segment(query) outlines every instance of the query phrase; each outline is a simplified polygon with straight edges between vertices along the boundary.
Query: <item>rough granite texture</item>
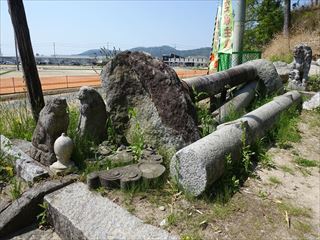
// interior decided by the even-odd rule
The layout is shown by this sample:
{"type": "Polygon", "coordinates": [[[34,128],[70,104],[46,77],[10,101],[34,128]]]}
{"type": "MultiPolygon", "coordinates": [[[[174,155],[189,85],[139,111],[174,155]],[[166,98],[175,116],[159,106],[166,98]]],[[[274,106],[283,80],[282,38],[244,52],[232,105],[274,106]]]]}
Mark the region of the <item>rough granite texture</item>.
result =
{"type": "Polygon", "coordinates": [[[6,208],[0,213],[0,239],[5,236],[21,229],[22,228],[30,225],[37,221],[36,217],[42,210],[39,206],[40,203],[42,203],[43,198],[45,195],[63,187],[75,181],[71,178],[67,178],[60,180],[54,180],[42,183],[30,189],[21,195],[22,196],[13,202],[6,208]]]}
{"type": "Polygon", "coordinates": [[[78,95],[78,99],[80,100],[80,116],[78,126],[78,131],[80,136],[88,138],[93,140],[97,144],[101,142],[106,139],[107,135],[107,131],[106,126],[107,116],[106,107],[104,102],[98,91],[91,87],[84,86],[80,88],[78,95]]]}
{"type": "Polygon", "coordinates": [[[303,104],[303,109],[308,110],[313,110],[319,108],[320,108],[320,92],[317,92],[309,101],[305,101],[303,104]]]}
{"type": "Polygon", "coordinates": [[[24,152],[12,144],[11,141],[4,136],[0,134],[0,142],[1,150],[6,154],[14,158],[15,160],[15,168],[18,176],[22,178],[24,180],[28,182],[33,182],[41,178],[44,178],[49,176],[48,172],[45,167],[40,164],[34,160],[28,155],[24,152]]]}
{"type": "Polygon", "coordinates": [[[126,51],[119,54],[104,67],[101,75],[102,85],[106,92],[106,102],[107,110],[110,114],[114,128],[119,135],[125,137],[126,141],[131,142],[138,123],[140,127],[146,142],[156,147],[164,146],[170,148],[174,147],[178,149],[199,139],[200,136],[197,128],[195,108],[187,91],[182,84],[174,70],[162,62],[142,52],[134,52],[126,51]],[[129,118],[129,109],[135,109],[136,112],[135,117],[129,118]]]}
{"type": "Polygon", "coordinates": [[[258,81],[258,91],[264,94],[276,93],[281,94],[284,90],[282,80],[278,74],[276,69],[272,62],[269,61],[264,59],[257,59],[259,60],[254,60],[244,63],[245,64],[249,64],[255,67],[257,71],[258,75],[256,80],[258,81]]]}
{"type": "Polygon", "coordinates": [[[69,122],[69,116],[67,112],[67,103],[65,99],[60,97],[55,97],[57,98],[50,99],[44,107],[40,112],[39,118],[35,129],[33,134],[32,141],[32,146],[30,150],[30,156],[34,159],[48,166],[55,162],[56,160],[53,147],[56,139],[61,136],[62,133],[67,133],[69,122]]]}
{"type": "Polygon", "coordinates": [[[179,238],[170,234],[164,230],[148,224],[144,224],[142,221],[108,199],[89,191],[87,186],[83,183],[78,182],[70,185],[60,190],[48,195],[44,199],[49,205],[49,218],[61,239],[90,239],[94,240],[99,239],[119,239],[142,240],[171,240],[179,238]]]}
{"type": "Polygon", "coordinates": [[[255,97],[257,82],[252,82],[247,84],[242,88],[236,91],[233,98],[224,104],[219,108],[213,112],[213,115],[218,123],[224,122],[225,118],[233,112],[243,112],[244,110],[251,102],[255,97]]]}
{"type": "Polygon", "coordinates": [[[295,103],[301,103],[301,95],[296,91],[292,91],[278,97],[274,98],[274,100],[247,114],[233,122],[229,122],[225,124],[219,125],[216,131],[197,141],[178,151],[171,160],[170,165],[170,171],[172,178],[177,180],[180,186],[186,191],[195,196],[199,196],[215,181],[223,175],[225,164],[226,156],[231,155],[233,161],[237,161],[240,155],[240,151],[243,145],[242,140],[244,128],[246,132],[247,145],[264,136],[265,132],[272,127],[281,113],[295,103]]]}

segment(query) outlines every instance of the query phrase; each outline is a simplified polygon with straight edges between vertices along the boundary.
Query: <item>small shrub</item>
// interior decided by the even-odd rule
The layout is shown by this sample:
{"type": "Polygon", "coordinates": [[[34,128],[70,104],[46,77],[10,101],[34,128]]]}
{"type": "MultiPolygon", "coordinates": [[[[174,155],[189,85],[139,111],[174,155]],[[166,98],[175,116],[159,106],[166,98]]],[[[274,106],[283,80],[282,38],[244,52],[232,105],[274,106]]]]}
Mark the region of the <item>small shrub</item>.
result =
{"type": "Polygon", "coordinates": [[[195,104],[197,115],[198,122],[200,130],[201,137],[203,137],[211,133],[215,130],[215,123],[211,114],[209,107],[204,104],[201,103],[200,100],[202,96],[207,96],[207,94],[202,92],[198,93],[193,88],[193,95],[195,100],[195,104]]]}
{"type": "Polygon", "coordinates": [[[7,183],[11,181],[14,176],[14,163],[15,159],[12,157],[4,153],[0,147],[0,183],[7,183]]]}
{"type": "Polygon", "coordinates": [[[171,213],[167,218],[167,223],[169,226],[174,225],[175,225],[175,224],[177,220],[177,218],[175,214],[173,213],[171,213]]]}
{"type": "Polygon", "coordinates": [[[37,215],[37,218],[39,222],[38,221],[39,226],[45,226],[49,223],[47,222],[48,212],[48,203],[46,202],[41,203],[43,204],[39,204],[39,208],[40,206],[42,210],[40,214],[37,215]]]}
{"type": "Polygon", "coordinates": [[[134,155],[135,161],[137,162],[141,157],[144,146],[145,145],[144,138],[140,124],[137,120],[137,110],[135,109],[129,109],[129,116],[135,123],[135,124],[131,138],[131,148],[134,155]]]}
{"type": "Polygon", "coordinates": [[[308,91],[312,91],[316,92],[320,91],[320,74],[315,75],[309,76],[309,78],[307,84],[307,89],[308,91]]]}

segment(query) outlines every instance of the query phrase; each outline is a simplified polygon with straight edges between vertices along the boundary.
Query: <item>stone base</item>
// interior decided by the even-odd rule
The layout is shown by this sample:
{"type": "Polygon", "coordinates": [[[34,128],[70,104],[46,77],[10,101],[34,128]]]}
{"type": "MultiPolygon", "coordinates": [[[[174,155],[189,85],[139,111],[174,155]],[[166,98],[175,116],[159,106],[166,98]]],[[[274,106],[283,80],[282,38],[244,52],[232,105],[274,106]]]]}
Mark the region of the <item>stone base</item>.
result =
{"type": "Polygon", "coordinates": [[[301,84],[296,84],[291,81],[289,81],[287,87],[288,90],[290,90],[305,91],[306,90],[306,86],[305,86],[301,84]]]}
{"type": "Polygon", "coordinates": [[[45,152],[39,149],[32,145],[30,149],[30,156],[35,160],[47,166],[48,166],[55,162],[56,160],[55,154],[52,152],[45,152]]]}
{"type": "Polygon", "coordinates": [[[57,161],[50,165],[50,169],[54,175],[65,175],[71,173],[75,168],[75,166],[73,162],[71,162],[67,165],[65,165],[58,161],[57,161]]]}

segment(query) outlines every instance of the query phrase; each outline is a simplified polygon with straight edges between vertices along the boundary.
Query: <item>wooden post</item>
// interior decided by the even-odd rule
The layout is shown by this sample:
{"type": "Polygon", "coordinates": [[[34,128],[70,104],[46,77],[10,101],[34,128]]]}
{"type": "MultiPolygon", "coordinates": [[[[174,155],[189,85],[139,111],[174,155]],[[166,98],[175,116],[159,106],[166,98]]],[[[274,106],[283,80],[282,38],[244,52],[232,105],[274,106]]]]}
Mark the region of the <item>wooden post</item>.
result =
{"type": "Polygon", "coordinates": [[[39,116],[39,114],[44,105],[44,101],[42,89],[34,56],[31,41],[25,13],[24,6],[22,0],[8,0],[8,6],[18,46],[21,61],[28,92],[28,95],[31,107],[34,120],[37,121],[39,116]]]}

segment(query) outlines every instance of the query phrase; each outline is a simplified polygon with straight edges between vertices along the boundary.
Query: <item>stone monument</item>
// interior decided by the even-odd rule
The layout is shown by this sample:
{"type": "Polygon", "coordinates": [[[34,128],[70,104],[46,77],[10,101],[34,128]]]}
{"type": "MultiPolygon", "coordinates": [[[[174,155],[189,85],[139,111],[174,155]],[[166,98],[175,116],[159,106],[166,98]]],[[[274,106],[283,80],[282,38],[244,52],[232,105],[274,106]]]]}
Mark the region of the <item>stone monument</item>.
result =
{"type": "Polygon", "coordinates": [[[84,86],[79,89],[78,98],[80,101],[80,117],[78,125],[78,131],[81,137],[86,137],[98,144],[102,142],[106,138],[107,132],[106,127],[107,115],[105,103],[100,95],[96,90],[91,87],[84,86]]]}
{"type": "Polygon", "coordinates": [[[191,143],[200,138],[199,132],[197,126],[195,106],[193,104],[189,95],[174,70],[161,61],[156,59],[149,55],[141,52],[136,52],[124,51],[113,58],[104,68],[101,75],[102,85],[106,92],[106,105],[115,130],[118,136],[123,136],[127,142],[132,143],[134,134],[138,130],[143,136],[145,141],[155,147],[174,148],[178,149],[191,143]],[[130,116],[130,110],[135,109],[134,117],[130,116]]]}
{"type": "Polygon", "coordinates": [[[305,90],[307,85],[308,78],[308,74],[310,69],[312,58],[312,49],[308,46],[302,43],[295,46],[293,53],[294,55],[293,69],[290,71],[289,76],[289,82],[288,87],[289,89],[300,90],[305,90]]]}
{"type": "Polygon", "coordinates": [[[48,166],[55,162],[56,158],[54,152],[54,142],[63,132],[67,132],[68,127],[69,123],[69,116],[67,112],[67,104],[66,99],[59,97],[55,97],[57,98],[50,99],[41,111],[39,117],[36,127],[33,134],[32,141],[32,145],[30,151],[30,156],[34,159],[48,166]]]}

